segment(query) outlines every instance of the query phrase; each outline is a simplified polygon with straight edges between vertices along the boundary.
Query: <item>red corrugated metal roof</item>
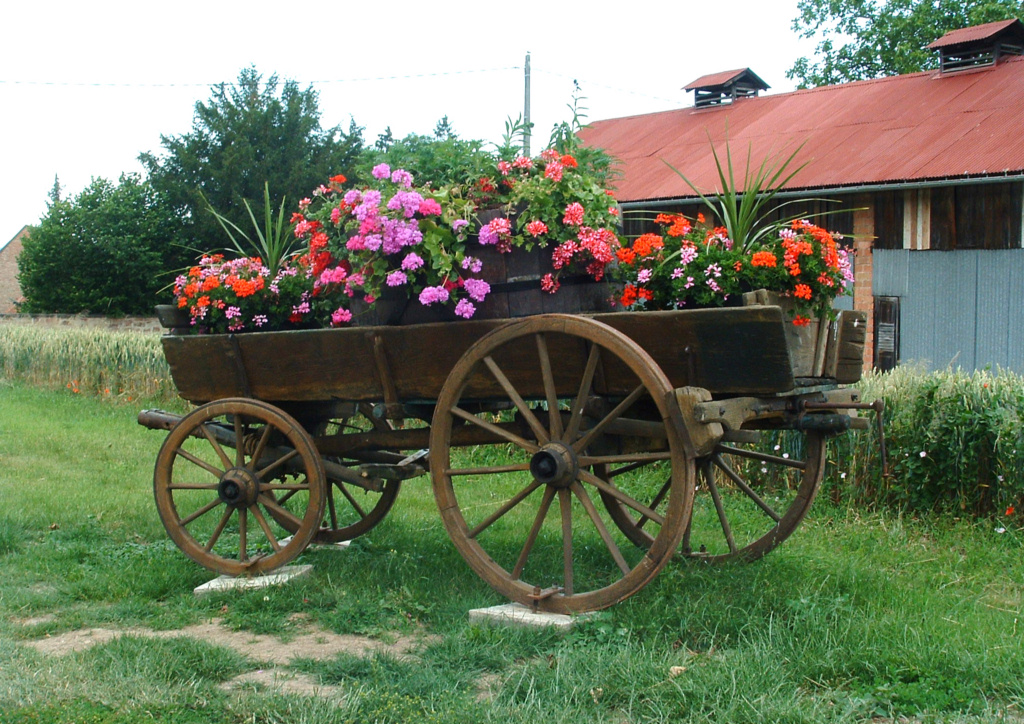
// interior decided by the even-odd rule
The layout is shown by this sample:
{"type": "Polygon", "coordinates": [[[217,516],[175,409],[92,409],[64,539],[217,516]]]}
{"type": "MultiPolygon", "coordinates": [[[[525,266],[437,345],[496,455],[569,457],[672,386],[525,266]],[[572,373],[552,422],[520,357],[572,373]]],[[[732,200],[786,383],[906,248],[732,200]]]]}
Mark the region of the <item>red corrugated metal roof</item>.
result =
{"type": "Polygon", "coordinates": [[[724,106],[697,110],[691,108],[594,122],[580,134],[586,143],[606,149],[620,160],[623,177],[618,181],[616,195],[620,201],[690,197],[695,194],[669,166],[674,166],[706,193],[719,188],[711,142],[724,163],[727,132],[738,184],[742,179],[748,148],[755,168],[772,155],[781,160],[800,147],[791,168],[809,162],[786,187],[792,189],[817,189],[1024,172],[1024,56],[1005,58],[993,67],[940,76],[938,71],[919,73],[739,100],[724,106]]]}
{"type": "Polygon", "coordinates": [[[1008,19],[955,30],[947,33],[927,46],[928,49],[935,49],[990,39],[1014,25],[1020,26],[1017,30],[1024,33],[1024,25],[1017,19],[1008,19]]]}

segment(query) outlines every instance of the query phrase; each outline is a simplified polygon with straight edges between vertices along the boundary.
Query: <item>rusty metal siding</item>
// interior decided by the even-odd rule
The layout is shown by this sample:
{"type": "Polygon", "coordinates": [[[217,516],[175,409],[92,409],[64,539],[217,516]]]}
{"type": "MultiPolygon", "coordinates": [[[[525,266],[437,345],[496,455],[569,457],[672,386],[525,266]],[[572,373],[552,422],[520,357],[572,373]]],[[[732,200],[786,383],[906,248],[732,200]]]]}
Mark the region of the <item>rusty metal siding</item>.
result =
{"type": "Polygon", "coordinates": [[[900,297],[900,363],[919,363],[932,370],[950,366],[971,369],[1000,367],[1024,374],[1024,249],[1007,250],[916,251],[902,250],[875,250],[873,254],[873,295],[900,297]]]}

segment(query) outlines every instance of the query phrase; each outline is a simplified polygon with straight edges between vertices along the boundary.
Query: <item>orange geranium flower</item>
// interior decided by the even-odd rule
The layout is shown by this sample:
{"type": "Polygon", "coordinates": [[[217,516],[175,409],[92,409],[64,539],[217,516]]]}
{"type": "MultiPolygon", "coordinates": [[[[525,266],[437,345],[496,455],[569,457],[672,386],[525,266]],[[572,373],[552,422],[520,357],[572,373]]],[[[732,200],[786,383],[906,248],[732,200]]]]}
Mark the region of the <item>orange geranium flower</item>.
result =
{"type": "Polygon", "coordinates": [[[777,259],[775,255],[768,251],[760,251],[753,254],[751,260],[751,265],[757,267],[777,267],[777,259]]]}
{"type": "Polygon", "coordinates": [[[806,317],[798,315],[794,318],[793,323],[796,326],[808,326],[810,323],[810,319],[806,317]]]}
{"type": "Polygon", "coordinates": [[[797,284],[794,290],[794,296],[801,299],[810,300],[812,295],[812,290],[810,286],[806,284],[797,284]]]}
{"type": "Polygon", "coordinates": [[[632,265],[635,260],[636,254],[633,249],[626,247],[616,250],[616,256],[619,262],[626,265],[632,265]]]}
{"type": "Polygon", "coordinates": [[[664,247],[663,239],[656,234],[650,233],[642,235],[636,239],[633,245],[633,249],[639,257],[647,257],[655,251],[664,247]]]}

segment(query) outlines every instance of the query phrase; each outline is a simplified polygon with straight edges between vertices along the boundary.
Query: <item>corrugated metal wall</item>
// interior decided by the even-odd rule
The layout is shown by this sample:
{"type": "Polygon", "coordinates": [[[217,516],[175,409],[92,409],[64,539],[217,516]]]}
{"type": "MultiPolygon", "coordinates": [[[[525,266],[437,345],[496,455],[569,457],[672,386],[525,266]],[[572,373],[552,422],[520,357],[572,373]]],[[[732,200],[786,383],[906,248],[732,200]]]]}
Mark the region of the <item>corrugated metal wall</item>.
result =
{"type": "Polygon", "coordinates": [[[1024,375],[1024,249],[1004,250],[918,251],[902,250],[875,250],[873,254],[873,295],[900,297],[900,363],[914,362],[923,363],[929,370],[950,366],[971,369],[1000,366],[1024,375]]]}

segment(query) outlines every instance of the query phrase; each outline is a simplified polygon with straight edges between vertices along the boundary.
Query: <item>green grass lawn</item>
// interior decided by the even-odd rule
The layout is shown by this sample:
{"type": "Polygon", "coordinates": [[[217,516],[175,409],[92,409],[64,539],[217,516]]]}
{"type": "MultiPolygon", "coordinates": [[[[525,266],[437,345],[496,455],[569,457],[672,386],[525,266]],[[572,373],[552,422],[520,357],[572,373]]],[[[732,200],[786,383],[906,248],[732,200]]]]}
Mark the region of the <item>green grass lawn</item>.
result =
{"type": "Polygon", "coordinates": [[[1024,651],[1022,531],[985,520],[912,520],[885,513],[834,508],[821,499],[797,534],[761,562],[717,568],[676,559],[642,592],[561,636],[542,631],[482,628],[468,624],[467,610],[502,601],[466,567],[444,534],[426,478],[407,482],[389,518],[342,553],[311,548],[297,561],[314,565],[312,576],[277,589],[194,598],[191,588],[213,577],[170,544],[157,516],[151,490],[153,464],[163,436],[134,422],[140,407],[63,392],[42,391],[0,381],[0,724],[27,722],[488,722],[707,722],[1020,721],[1024,716],[1024,651]],[[335,693],[284,694],[266,686],[226,689],[220,684],[268,665],[258,654],[244,654],[213,641],[127,635],[60,656],[39,652],[29,642],[85,628],[175,630],[215,618],[234,630],[294,640],[300,621],[337,634],[359,634],[388,642],[399,636],[420,636],[411,656],[338,654],[330,658],[299,657],[287,667],[335,693]]]}

